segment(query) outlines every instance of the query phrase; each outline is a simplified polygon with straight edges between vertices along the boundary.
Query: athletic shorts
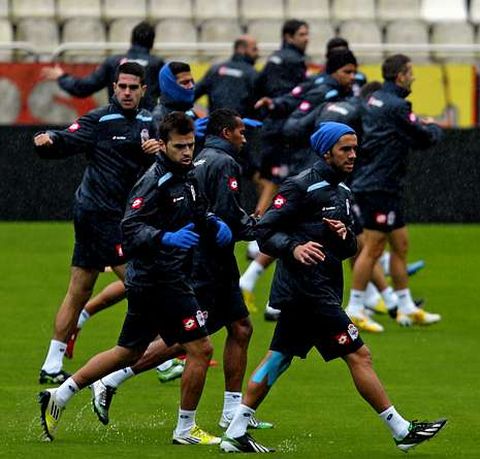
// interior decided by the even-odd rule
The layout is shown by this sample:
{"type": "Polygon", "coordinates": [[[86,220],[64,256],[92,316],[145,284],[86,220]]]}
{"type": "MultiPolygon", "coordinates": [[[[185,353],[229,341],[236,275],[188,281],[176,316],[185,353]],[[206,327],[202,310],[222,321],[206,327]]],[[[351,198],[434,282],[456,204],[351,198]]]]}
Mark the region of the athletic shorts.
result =
{"type": "Polygon", "coordinates": [[[364,228],[387,233],[405,226],[405,222],[403,208],[403,200],[398,195],[394,195],[382,192],[371,192],[367,193],[355,193],[355,201],[360,210],[360,217],[364,228]]]}
{"type": "Polygon", "coordinates": [[[164,286],[152,288],[127,288],[128,309],[117,345],[128,348],[146,347],[159,334],[168,346],[178,343],[182,344],[199,339],[208,335],[204,316],[193,293],[185,293],[164,286]]]}
{"type": "Polygon", "coordinates": [[[244,301],[241,291],[238,285],[233,287],[231,286],[219,287],[205,286],[195,288],[195,294],[203,312],[206,318],[206,325],[210,334],[213,334],[225,326],[228,326],[234,322],[248,317],[249,313],[244,301]]]}
{"type": "Polygon", "coordinates": [[[364,344],[359,334],[358,330],[340,306],[310,304],[302,298],[301,302],[284,305],[275,329],[269,349],[289,355],[305,358],[310,350],[315,347],[326,362],[357,351],[364,344]]]}
{"type": "Polygon", "coordinates": [[[105,266],[117,266],[126,263],[121,248],[121,240],[120,219],[110,218],[106,218],[103,214],[82,210],[75,207],[74,212],[75,242],[71,265],[77,267],[95,269],[103,271],[105,266]]]}

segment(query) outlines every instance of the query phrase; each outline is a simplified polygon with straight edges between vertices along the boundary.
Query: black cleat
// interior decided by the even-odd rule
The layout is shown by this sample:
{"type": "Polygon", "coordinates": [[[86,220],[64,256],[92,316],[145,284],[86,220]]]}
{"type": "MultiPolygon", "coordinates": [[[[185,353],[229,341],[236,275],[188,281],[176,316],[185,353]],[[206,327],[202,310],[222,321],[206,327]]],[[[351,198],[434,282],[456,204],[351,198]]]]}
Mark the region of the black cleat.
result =
{"type": "Polygon", "coordinates": [[[223,436],[220,445],[220,449],[225,452],[248,453],[268,453],[275,452],[275,449],[269,448],[260,444],[256,441],[248,434],[244,434],[243,436],[235,438],[230,438],[226,436],[223,436]]]}
{"type": "Polygon", "coordinates": [[[432,422],[423,421],[425,422],[411,421],[409,428],[409,433],[401,440],[395,440],[397,447],[403,451],[407,452],[419,444],[431,439],[446,425],[447,419],[443,418],[432,422]]]}
{"type": "Polygon", "coordinates": [[[49,373],[42,369],[40,372],[39,379],[39,383],[42,384],[59,384],[59,385],[66,381],[71,375],[63,370],[58,371],[60,372],[53,373],[49,373]]]}

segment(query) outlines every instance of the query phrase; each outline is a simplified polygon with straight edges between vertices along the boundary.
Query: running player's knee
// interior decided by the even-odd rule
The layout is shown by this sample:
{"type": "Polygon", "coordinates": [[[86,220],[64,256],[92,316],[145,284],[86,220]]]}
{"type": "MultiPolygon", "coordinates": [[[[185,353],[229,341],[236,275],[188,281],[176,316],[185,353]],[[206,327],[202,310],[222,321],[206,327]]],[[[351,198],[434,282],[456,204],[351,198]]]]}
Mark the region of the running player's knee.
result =
{"type": "Polygon", "coordinates": [[[266,380],[268,386],[272,386],[281,374],[288,368],[290,364],[292,359],[292,355],[287,355],[277,351],[271,351],[270,355],[266,359],[253,375],[252,377],[252,381],[259,384],[266,380]]]}
{"type": "Polygon", "coordinates": [[[347,356],[347,360],[350,366],[354,365],[359,366],[359,365],[364,366],[372,366],[372,357],[371,353],[369,349],[365,344],[362,347],[353,353],[352,353],[347,356]]]}

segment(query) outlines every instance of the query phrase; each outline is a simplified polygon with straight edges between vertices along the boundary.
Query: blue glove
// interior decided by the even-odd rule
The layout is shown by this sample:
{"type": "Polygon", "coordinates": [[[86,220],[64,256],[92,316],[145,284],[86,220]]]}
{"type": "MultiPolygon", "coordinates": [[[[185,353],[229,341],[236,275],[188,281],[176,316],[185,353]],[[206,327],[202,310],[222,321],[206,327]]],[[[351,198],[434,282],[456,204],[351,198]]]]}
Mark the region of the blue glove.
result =
{"type": "Polygon", "coordinates": [[[199,118],[194,121],[195,132],[195,136],[199,138],[201,138],[205,137],[206,128],[209,120],[208,116],[203,118],[199,118]]]}
{"type": "Polygon", "coordinates": [[[251,127],[254,128],[261,127],[263,124],[263,122],[254,119],[246,118],[242,118],[242,120],[245,126],[251,127]]]}
{"type": "Polygon", "coordinates": [[[218,216],[213,216],[208,218],[214,221],[217,226],[216,241],[217,245],[221,247],[225,247],[227,245],[232,241],[233,237],[232,233],[228,225],[222,220],[218,216]]]}
{"type": "Polygon", "coordinates": [[[198,244],[200,236],[192,230],[195,227],[194,223],[190,223],[175,232],[166,232],[162,237],[161,241],[164,245],[174,247],[185,249],[189,249],[194,246],[198,244]]]}

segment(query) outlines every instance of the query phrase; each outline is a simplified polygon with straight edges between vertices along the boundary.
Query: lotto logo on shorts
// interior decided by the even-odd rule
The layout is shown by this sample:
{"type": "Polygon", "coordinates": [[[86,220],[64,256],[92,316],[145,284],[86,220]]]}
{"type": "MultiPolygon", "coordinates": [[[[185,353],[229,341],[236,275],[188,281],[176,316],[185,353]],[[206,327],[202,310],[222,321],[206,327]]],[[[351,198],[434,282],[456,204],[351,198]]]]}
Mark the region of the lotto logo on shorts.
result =
{"type": "Polygon", "coordinates": [[[117,244],[115,247],[116,252],[119,257],[123,257],[124,255],[123,250],[121,244],[117,244]]]}
{"type": "Polygon", "coordinates": [[[346,345],[350,343],[350,339],[347,333],[345,332],[335,336],[335,338],[338,344],[342,345],[346,345]]]}
{"type": "Polygon", "coordinates": [[[228,180],[228,187],[233,191],[238,191],[238,180],[234,177],[229,177],[228,180]]]}
{"type": "Polygon", "coordinates": [[[292,91],[292,95],[295,96],[299,96],[302,92],[302,87],[300,86],[296,86],[292,91]]]}
{"type": "Polygon", "coordinates": [[[142,207],[144,201],[145,200],[141,197],[134,199],[131,205],[131,208],[136,210],[142,207]]]}
{"type": "Polygon", "coordinates": [[[299,105],[299,109],[303,112],[306,112],[310,110],[311,106],[311,105],[308,101],[304,101],[299,105]]]}
{"type": "Polygon", "coordinates": [[[190,331],[194,330],[199,327],[198,326],[197,322],[195,319],[195,317],[188,317],[190,318],[183,319],[183,326],[186,331],[190,331]]]}
{"type": "Polygon", "coordinates": [[[358,330],[355,325],[351,323],[352,324],[349,324],[347,329],[348,333],[354,342],[357,338],[358,338],[359,334],[358,330]]]}
{"type": "Polygon", "coordinates": [[[387,222],[387,216],[386,214],[382,214],[378,213],[377,215],[376,213],[375,219],[376,223],[380,225],[385,225],[387,222]]]}

